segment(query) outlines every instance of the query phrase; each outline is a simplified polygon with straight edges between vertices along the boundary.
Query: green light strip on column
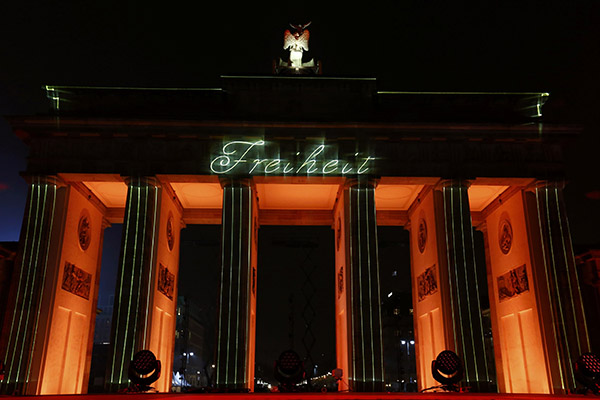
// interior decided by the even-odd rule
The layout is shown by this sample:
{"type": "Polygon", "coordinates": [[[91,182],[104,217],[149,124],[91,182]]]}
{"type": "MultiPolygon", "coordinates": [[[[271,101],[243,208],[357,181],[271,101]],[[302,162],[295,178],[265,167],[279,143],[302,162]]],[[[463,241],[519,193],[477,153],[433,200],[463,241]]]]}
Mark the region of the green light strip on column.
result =
{"type": "Polygon", "coordinates": [[[352,189],[350,186],[347,190],[348,204],[348,210],[344,210],[344,218],[348,224],[347,231],[349,246],[349,251],[350,255],[348,260],[346,260],[348,267],[346,273],[350,280],[350,285],[348,285],[350,292],[350,308],[348,311],[348,302],[346,302],[346,315],[350,322],[350,332],[347,332],[347,339],[352,340],[352,376],[349,376],[349,380],[355,381],[356,377],[356,340],[354,340],[354,278],[353,274],[354,268],[353,262],[354,252],[353,243],[352,204],[352,189]]]}
{"type": "MultiPolygon", "coordinates": [[[[451,237],[448,231],[449,228],[448,223],[448,215],[452,216],[450,217],[451,221],[453,221],[452,214],[449,214],[447,208],[447,187],[443,187],[442,191],[444,214],[444,227],[445,231],[446,251],[446,255],[448,270],[449,273],[452,267],[451,263],[450,250],[450,245],[449,241],[450,239],[454,240],[453,235],[451,237]]],[[[456,320],[455,311],[453,306],[454,302],[454,293],[451,286],[448,290],[450,294],[450,307],[451,317],[453,332],[456,332],[456,320]]],[[[454,334],[453,339],[455,348],[459,348],[457,341],[456,334],[454,334]]],[[[453,282],[449,281],[450,285],[453,282]]],[[[452,207],[452,201],[450,205],[452,207]]]]}
{"type": "MultiPolygon", "coordinates": [[[[554,185],[554,191],[556,214],[558,218],[558,224],[560,232],[561,244],[565,265],[567,279],[569,288],[575,287],[572,285],[569,260],[567,253],[564,234],[560,212],[558,190],[554,185]]],[[[567,358],[567,362],[569,366],[568,370],[570,373],[571,384],[576,384],[574,373],[575,368],[574,368],[572,356],[579,356],[582,352],[581,344],[580,340],[576,314],[576,308],[571,290],[568,291],[571,308],[573,315],[574,325],[577,347],[577,354],[568,354],[567,358]]],[[[566,343],[568,353],[571,353],[569,346],[569,342],[566,343]]],[[[556,289],[559,289],[558,284],[556,289]]],[[[562,320],[565,320],[564,316],[562,320]]]]}
{"type": "MultiPolygon", "coordinates": [[[[50,247],[52,236],[54,219],[56,204],[56,186],[52,184],[52,200],[50,218],[49,232],[46,244],[44,264],[42,274],[42,279],[40,287],[40,293],[37,308],[37,313],[35,319],[35,324],[33,340],[31,345],[28,366],[26,377],[26,382],[29,382],[29,380],[35,349],[35,345],[36,341],[42,302],[45,285],[46,276],[50,247]]],[[[45,197],[46,197],[48,186],[46,183],[46,192],[45,197]]],[[[47,204],[45,200],[43,204],[47,204]]]]}
{"type": "Polygon", "coordinates": [[[10,383],[11,372],[13,371],[12,365],[14,364],[15,352],[12,345],[13,338],[18,338],[13,333],[15,325],[15,321],[18,313],[17,309],[20,302],[20,293],[23,285],[24,265],[25,267],[26,254],[28,254],[29,236],[31,224],[31,212],[33,208],[33,200],[35,189],[35,184],[29,184],[29,194],[28,215],[26,221],[25,239],[24,244],[19,274],[19,282],[17,288],[15,311],[12,317],[11,326],[8,344],[7,346],[8,352],[12,357],[8,369],[9,373],[6,379],[6,384],[10,383]]]}
{"type": "Polygon", "coordinates": [[[154,210],[152,224],[152,240],[151,244],[149,276],[147,290],[146,309],[144,327],[143,344],[142,348],[146,349],[148,348],[147,343],[147,332],[149,316],[151,311],[150,308],[150,299],[153,298],[153,293],[154,289],[152,285],[153,283],[153,275],[155,269],[154,260],[155,249],[156,229],[157,222],[158,204],[158,188],[155,184],[153,192],[154,196],[154,201],[153,206],[154,210]]]}
{"type": "MultiPolygon", "coordinates": [[[[550,249],[551,263],[552,267],[551,272],[554,277],[554,287],[558,304],[558,316],[560,320],[555,322],[560,326],[562,333],[564,339],[568,338],[565,324],[564,310],[558,286],[559,278],[557,274],[556,265],[554,245],[552,238],[552,231],[550,209],[550,204],[548,192],[548,188],[544,187],[544,197],[546,205],[545,209],[548,234],[547,236],[550,249]]],[[[565,389],[568,385],[564,380],[565,389]]],[[[559,352],[558,354],[563,356],[565,355],[559,352]]],[[[567,363],[570,361],[566,360],[564,361],[567,363]]],[[[560,355],[559,358],[563,359],[560,355]]]]}
{"type": "MultiPolygon", "coordinates": [[[[555,188],[555,195],[556,197],[559,220],[562,233],[562,220],[564,219],[566,234],[562,234],[563,242],[563,246],[565,246],[565,251],[571,261],[571,265],[576,265],[575,259],[570,238],[571,238],[571,232],[568,218],[568,214],[563,217],[563,202],[558,188],[555,188]],[[567,250],[568,247],[571,250],[567,250]]],[[[587,326],[587,320],[583,306],[583,300],[581,296],[581,289],[576,292],[578,296],[579,312],[583,320],[585,326],[587,326]]],[[[584,330],[585,342],[584,344],[588,350],[590,345],[588,332],[584,330]]],[[[579,338],[579,327],[576,323],[576,329],[579,338]]],[[[580,354],[584,351],[581,347],[578,348],[580,354]]],[[[573,270],[577,277],[577,267],[573,270]]],[[[572,295],[572,291],[568,293],[572,295]]]]}
{"type": "Polygon", "coordinates": [[[365,226],[367,235],[367,274],[369,278],[369,302],[370,306],[369,315],[369,336],[371,340],[371,380],[375,383],[375,347],[373,325],[373,304],[380,304],[378,298],[376,303],[373,302],[373,283],[371,277],[371,241],[369,211],[369,188],[363,189],[365,196],[365,210],[366,222],[365,226]]]}
{"type": "Polygon", "coordinates": [[[229,359],[231,340],[231,309],[232,285],[233,263],[233,257],[234,229],[235,217],[234,213],[235,207],[235,188],[231,186],[230,190],[231,204],[231,220],[228,226],[230,230],[230,243],[228,247],[230,251],[229,274],[229,282],[228,286],[229,290],[228,297],[227,320],[227,338],[226,359],[225,384],[229,385],[229,359]]]}
{"type": "MultiPolygon", "coordinates": [[[[122,300],[124,275],[128,248],[129,232],[133,191],[132,190],[132,182],[130,181],[128,185],[128,190],[127,209],[125,213],[125,231],[123,243],[123,254],[120,269],[121,275],[119,279],[119,298],[117,308],[117,315],[115,333],[113,348],[113,357],[111,371],[111,383],[115,382],[115,377],[116,357],[118,346],[119,336],[120,328],[119,330],[121,309],[120,305],[122,300]]],[[[119,381],[120,383],[120,376],[119,381]]]]}
{"type": "Polygon", "coordinates": [[[216,380],[217,384],[221,383],[220,377],[221,349],[222,335],[222,331],[223,295],[224,272],[225,250],[225,228],[226,217],[227,191],[224,187],[223,192],[222,226],[221,255],[221,277],[220,281],[219,302],[218,330],[217,351],[217,369],[216,380]]]}
{"type": "MultiPolygon", "coordinates": [[[[25,320],[25,325],[23,331],[25,338],[21,341],[19,359],[17,368],[16,379],[20,378],[24,350],[26,345],[26,337],[28,334],[28,329],[30,318],[32,301],[35,292],[35,288],[37,268],[37,262],[40,244],[43,232],[43,224],[45,216],[45,203],[47,188],[42,201],[42,210],[41,214],[38,214],[40,203],[40,198],[41,190],[38,182],[38,194],[36,212],[36,219],[34,231],[34,246],[32,246],[32,256],[35,251],[35,261],[33,264],[33,279],[29,279],[32,263],[32,259],[29,260],[27,285],[25,289],[27,302],[27,316],[25,320]],[[38,220],[40,228],[38,230],[38,220]]],[[[22,319],[20,319],[19,328],[17,331],[17,336],[19,336],[22,324],[22,319]]],[[[21,313],[21,317],[24,312],[24,308],[21,313]]]]}
{"type": "MultiPolygon", "coordinates": [[[[479,323],[479,332],[482,343],[484,347],[483,356],[485,368],[484,367],[485,376],[485,380],[488,381],[490,380],[490,375],[487,366],[488,364],[487,351],[485,351],[485,337],[483,329],[483,321],[480,301],[478,300],[476,304],[477,306],[477,316],[479,323]]],[[[476,294],[476,298],[480,300],[480,291],[478,283],[477,267],[477,263],[475,257],[475,251],[473,250],[469,253],[471,253],[473,264],[475,279],[474,279],[476,294]]],[[[468,203],[467,207],[465,207],[468,212],[469,222],[469,231],[470,245],[474,250],[474,242],[472,216],[470,210],[470,203],[468,203]]],[[[464,196],[468,201],[468,188],[465,188],[464,191],[465,192],[464,196]]]]}
{"type": "Polygon", "coordinates": [[[238,383],[237,377],[238,369],[239,341],[240,304],[241,300],[240,295],[241,286],[242,260],[242,237],[243,231],[242,226],[243,222],[243,189],[238,187],[239,195],[239,210],[238,214],[239,228],[238,242],[237,279],[237,283],[236,312],[235,344],[234,361],[234,376],[233,383],[236,384],[238,383]]]}
{"type": "Polygon", "coordinates": [[[363,280],[362,275],[362,237],[361,233],[362,229],[361,208],[360,188],[355,188],[357,200],[356,208],[354,211],[357,215],[357,229],[356,229],[358,236],[358,259],[357,266],[359,274],[358,280],[359,282],[359,307],[361,331],[360,330],[361,350],[362,367],[361,374],[361,379],[363,383],[366,379],[365,373],[366,369],[365,336],[364,325],[364,310],[363,289],[362,284],[363,280]]]}
{"type": "Polygon", "coordinates": [[[252,271],[252,240],[258,238],[253,238],[255,231],[252,224],[253,216],[253,204],[252,206],[253,195],[252,188],[249,188],[248,203],[248,212],[247,227],[248,231],[247,254],[247,272],[246,287],[247,285],[246,294],[246,313],[245,356],[244,367],[245,365],[244,384],[245,387],[252,385],[247,379],[247,372],[246,368],[252,368],[254,363],[250,364],[249,361],[250,353],[249,355],[250,344],[251,310],[252,295],[251,286],[253,278],[252,271]]]}
{"type": "MultiPolygon", "coordinates": [[[[542,223],[543,219],[542,217],[543,211],[541,207],[539,188],[535,187],[536,206],[538,217],[538,225],[540,237],[540,242],[542,249],[544,268],[544,275],[546,279],[547,290],[549,295],[552,293],[548,266],[548,262],[546,252],[546,247],[544,241],[545,236],[542,223]]],[[[565,379],[563,375],[562,357],[560,356],[560,352],[558,338],[558,333],[556,327],[556,323],[552,323],[552,329],[557,359],[559,365],[558,369],[562,386],[565,387],[565,379]]],[[[549,300],[548,304],[552,315],[556,315],[553,302],[549,300]]]]}
{"type": "MultiPolygon", "coordinates": [[[[119,384],[123,384],[123,374],[129,335],[129,328],[131,315],[131,311],[133,291],[133,285],[135,277],[137,254],[137,247],[139,227],[140,209],[140,199],[141,195],[140,184],[140,179],[136,177],[136,183],[135,185],[137,205],[135,211],[136,215],[135,228],[135,232],[133,236],[133,243],[134,247],[133,252],[133,258],[131,262],[131,273],[128,284],[129,292],[127,299],[127,305],[128,309],[126,314],[125,329],[125,333],[123,339],[123,350],[121,353],[120,367],[118,379],[119,384]]],[[[129,238],[127,238],[126,245],[129,245],[129,238]]]]}
{"type": "MultiPolygon", "coordinates": [[[[378,310],[379,326],[379,335],[380,367],[381,380],[384,381],[384,375],[383,344],[383,338],[382,334],[383,330],[382,321],[381,306],[378,301],[379,305],[377,309],[378,310]]],[[[378,244],[378,234],[377,223],[375,220],[375,247],[377,267],[376,271],[377,289],[377,298],[381,300],[380,267],[379,263],[378,244]]],[[[374,200],[372,204],[372,213],[376,219],[376,204],[374,200]]],[[[372,189],[373,193],[373,199],[374,199],[374,195],[375,189],[372,189]]]]}

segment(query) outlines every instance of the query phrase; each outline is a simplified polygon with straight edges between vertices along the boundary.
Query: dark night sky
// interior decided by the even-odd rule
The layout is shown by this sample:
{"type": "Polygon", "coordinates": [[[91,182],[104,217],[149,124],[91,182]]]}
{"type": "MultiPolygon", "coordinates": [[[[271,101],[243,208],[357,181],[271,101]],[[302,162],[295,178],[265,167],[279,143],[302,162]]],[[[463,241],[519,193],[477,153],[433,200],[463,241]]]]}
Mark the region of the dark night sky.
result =
{"type": "MultiPolygon", "coordinates": [[[[600,118],[598,96],[600,92],[600,1],[483,1],[475,2],[419,0],[375,0],[359,7],[347,2],[259,2],[208,4],[200,1],[174,1],[155,3],[144,1],[23,0],[1,2],[0,11],[0,115],[31,114],[46,111],[43,84],[167,87],[218,87],[221,74],[270,74],[272,59],[281,55],[282,34],[288,23],[311,21],[311,55],[323,61],[325,75],[377,77],[379,90],[430,91],[548,91],[552,95],[544,110],[546,121],[578,124],[584,127],[583,135],[566,151],[568,184],[565,192],[573,239],[576,244],[600,244],[600,183],[598,161],[600,153],[600,118]]],[[[0,241],[17,240],[24,208],[26,185],[18,173],[25,169],[26,146],[13,134],[6,120],[0,117],[0,241]]],[[[266,241],[260,244],[276,252],[282,250],[266,241]]]]}

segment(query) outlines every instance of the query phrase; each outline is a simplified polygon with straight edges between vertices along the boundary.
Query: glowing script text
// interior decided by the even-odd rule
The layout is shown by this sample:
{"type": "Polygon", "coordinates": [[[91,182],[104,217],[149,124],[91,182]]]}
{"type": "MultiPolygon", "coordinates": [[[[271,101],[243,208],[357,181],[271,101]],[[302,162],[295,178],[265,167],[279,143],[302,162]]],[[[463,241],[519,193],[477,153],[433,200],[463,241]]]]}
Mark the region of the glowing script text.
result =
{"type": "Polygon", "coordinates": [[[302,154],[297,152],[294,160],[279,158],[257,157],[264,150],[265,140],[253,141],[233,141],[225,143],[222,147],[221,154],[212,158],[210,165],[211,171],[216,174],[304,174],[310,175],[320,174],[325,175],[338,174],[342,175],[351,174],[361,175],[367,173],[370,168],[370,162],[375,159],[369,156],[361,157],[356,152],[354,162],[336,159],[328,159],[324,158],[325,145],[318,145],[309,153],[302,154]]]}

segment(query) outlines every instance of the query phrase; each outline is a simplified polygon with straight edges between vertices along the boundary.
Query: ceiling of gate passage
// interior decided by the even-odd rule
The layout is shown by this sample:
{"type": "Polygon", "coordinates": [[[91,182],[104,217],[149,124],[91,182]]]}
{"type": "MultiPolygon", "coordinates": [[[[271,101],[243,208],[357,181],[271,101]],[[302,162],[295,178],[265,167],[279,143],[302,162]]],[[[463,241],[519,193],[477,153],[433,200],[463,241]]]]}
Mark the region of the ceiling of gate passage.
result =
{"type": "MultiPolygon", "coordinates": [[[[259,209],[264,210],[332,210],[339,191],[343,188],[344,180],[340,178],[313,180],[304,178],[289,179],[255,178],[254,182],[259,200],[259,209]]],[[[168,184],[184,209],[222,209],[222,188],[218,181],[212,177],[200,177],[172,178],[163,179],[163,184],[168,184]]],[[[435,184],[436,179],[429,178],[401,179],[403,180],[382,178],[375,191],[376,210],[406,211],[426,185],[435,184]]],[[[80,180],[108,209],[121,209],[125,207],[127,192],[127,187],[121,178],[111,176],[80,180]]],[[[468,190],[471,211],[481,211],[510,186],[505,184],[475,183],[468,190]]]]}

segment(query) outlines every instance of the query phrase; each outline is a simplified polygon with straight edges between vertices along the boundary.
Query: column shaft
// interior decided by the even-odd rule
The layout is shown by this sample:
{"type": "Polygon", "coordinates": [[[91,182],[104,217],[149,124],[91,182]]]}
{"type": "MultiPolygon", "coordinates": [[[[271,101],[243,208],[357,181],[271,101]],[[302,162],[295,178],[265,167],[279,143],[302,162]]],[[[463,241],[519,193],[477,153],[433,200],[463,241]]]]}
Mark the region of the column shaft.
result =
{"type": "Polygon", "coordinates": [[[251,330],[252,326],[250,316],[252,305],[252,266],[253,206],[254,196],[252,188],[245,182],[228,182],[223,189],[222,240],[221,268],[218,304],[216,386],[221,389],[238,390],[251,389],[254,383],[247,380],[253,375],[247,370],[255,367],[252,358],[251,330]]]}
{"type": "Polygon", "coordinates": [[[130,178],[124,219],[119,270],[118,269],[111,333],[111,348],[109,355],[106,384],[107,390],[114,391],[129,385],[127,374],[128,365],[136,351],[148,348],[148,339],[150,311],[154,291],[152,287],[155,259],[156,239],[160,198],[160,187],[154,178],[130,178]]]}
{"type": "Polygon", "coordinates": [[[589,351],[590,347],[573,251],[562,191],[562,185],[554,182],[539,182],[525,194],[525,203],[530,241],[531,252],[535,269],[534,279],[538,288],[537,294],[540,307],[548,358],[550,362],[554,393],[560,393],[575,389],[574,363],[582,353],[589,351]]]}
{"type": "Polygon", "coordinates": [[[33,358],[40,359],[39,338],[47,327],[39,325],[42,307],[51,291],[45,283],[47,270],[50,262],[48,257],[54,237],[53,227],[58,214],[61,210],[60,204],[65,198],[57,193],[57,183],[54,178],[34,176],[30,178],[28,197],[22,229],[19,248],[9,300],[9,310],[5,321],[0,352],[6,363],[6,376],[1,385],[0,393],[9,394],[36,394],[39,367],[33,358]]]}
{"type": "Polygon", "coordinates": [[[438,250],[440,265],[440,279],[449,289],[442,293],[450,307],[445,316],[446,325],[453,328],[447,332],[454,336],[448,338],[447,343],[453,343],[455,352],[463,359],[467,384],[475,391],[485,390],[489,379],[484,340],[477,272],[475,261],[474,245],[468,194],[468,183],[464,181],[443,181],[435,191],[435,198],[437,225],[444,228],[438,230],[438,250]]]}
{"type": "Polygon", "coordinates": [[[346,188],[344,195],[346,249],[348,293],[347,299],[348,321],[348,351],[351,356],[347,358],[349,364],[348,379],[352,391],[384,391],[383,349],[382,345],[381,302],[377,241],[377,229],[374,196],[374,185],[370,183],[357,183],[346,188]]]}

